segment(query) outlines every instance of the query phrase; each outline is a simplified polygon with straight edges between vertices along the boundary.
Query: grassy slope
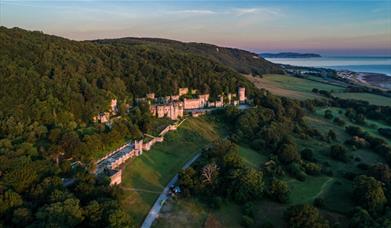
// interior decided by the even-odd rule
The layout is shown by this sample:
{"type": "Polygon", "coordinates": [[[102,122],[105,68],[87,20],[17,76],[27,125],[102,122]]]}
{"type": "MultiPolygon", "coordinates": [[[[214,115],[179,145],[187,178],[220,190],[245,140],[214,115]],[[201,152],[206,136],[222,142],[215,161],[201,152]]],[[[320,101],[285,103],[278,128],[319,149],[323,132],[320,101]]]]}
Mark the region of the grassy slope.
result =
{"type": "Polygon", "coordinates": [[[201,118],[190,118],[184,122],[178,130],[167,134],[165,142],[155,145],[152,150],[146,152],[141,156],[129,162],[126,166],[123,173],[123,182],[120,187],[125,191],[125,196],[121,201],[122,206],[131,214],[138,223],[141,223],[156,198],[160,193],[171,178],[181,169],[182,165],[203,147],[211,141],[217,139],[218,134],[213,125],[201,118]]]}
{"type": "Polygon", "coordinates": [[[311,92],[313,88],[315,88],[329,91],[332,90],[338,92],[342,92],[344,88],[338,86],[326,84],[322,82],[318,81],[304,79],[291,76],[283,75],[264,75],[262,78],[249,76],[244,76],[251,81],[259,88],[263,88],[268,90],[272,93],[276,95],[285,96],[301,100],[307,99],[318,98],[323,98],[318,95],[311,92]]]}
{"type": "Polygon", "coordinates": [[[386,97],[374,94],[366,93],[335,93],[334,95],[340,98],[347,99],[354,99],[368,101],[370,104],[387,106],[391,106],[391,99],[390,97],[386,97]]]}
{"type": "Polygon", "coordinates": [[[334,81],[330,83],[328,81],[318,77],[310,76],[306,79],[285,75],[268,74],[263,76],[262,78],[249,76],[250,75],[244,76],[251,81],[259,88],[263,88],[268,90],[275,95],[284,96],[301,100],[317,98],[325,98],[317,94],[311,92],[314,87],[320,90],[333,91],[333,95],[341,98],[348,99],[352,99],[368,101],[369,103],[377,105],[391,106],[391,98],[369,93],[356,93],[344,92],[344,85],[341,81],[341,86],[336,86],[334,81]]]}

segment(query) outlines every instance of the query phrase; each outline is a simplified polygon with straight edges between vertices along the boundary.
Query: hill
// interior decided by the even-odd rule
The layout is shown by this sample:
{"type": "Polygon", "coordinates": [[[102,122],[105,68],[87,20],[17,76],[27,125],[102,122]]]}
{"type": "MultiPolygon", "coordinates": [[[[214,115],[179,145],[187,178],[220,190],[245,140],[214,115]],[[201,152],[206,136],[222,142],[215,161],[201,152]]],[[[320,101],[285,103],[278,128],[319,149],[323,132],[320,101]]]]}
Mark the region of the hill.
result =
{"type": "Polygon", "coordinates": [[[318,54],[308,53],[301,53],[287,52],[283,52],[281,53],[261,53],[260,56],[264,58],[312,58],[320,57],[322,56],[318,54]]]}
{"type": "Polygon", "coordinates": [[[96,40],[95,42],[103,44],[119,44],[134,45],[151,45],[155,47],[162,47],[162,46],[205,57],[213,61],[226,66],[240,73],[245,74],[261,75],[271,73],[282,73],[281,68],[277,65],[270,62],[260,57],[256,54],[243,50],[233,48],[221,47],[211,44],[190,42],[188,43],[172,40],[153,38],[136,38],[128,37],[128,38],[96,40]]]}
{"type": "Polygon", "coordinates": [[[44,34],[40,32],[31,32],[17,28],[11,29],[0,27],[0,72],[2,76],[0,80],[0,120],[10,117],[15,118],[17,122],[23,119],[31,122],[44,120],[46,124],[58,123],[66,125],[69,121],[84,122],[90,120],[91,116],[106,108],[110,98],[115,97],[122,101],[131,101],[136,97],[142,97],[149,92],[155,92],[157,96],[175,94],[179,87],[192,87],[204,92],[209,91],[213,97],[224,91],[236,91],[238,85],[245,85],[251,90],[251,83],[225,65],[199,55],[155,44],[129,45],[118,42],[91,42],[87,41],[79,42],[44,34]],[[56,120],[52,119],[52,112],[56,112],[56,120]]]}

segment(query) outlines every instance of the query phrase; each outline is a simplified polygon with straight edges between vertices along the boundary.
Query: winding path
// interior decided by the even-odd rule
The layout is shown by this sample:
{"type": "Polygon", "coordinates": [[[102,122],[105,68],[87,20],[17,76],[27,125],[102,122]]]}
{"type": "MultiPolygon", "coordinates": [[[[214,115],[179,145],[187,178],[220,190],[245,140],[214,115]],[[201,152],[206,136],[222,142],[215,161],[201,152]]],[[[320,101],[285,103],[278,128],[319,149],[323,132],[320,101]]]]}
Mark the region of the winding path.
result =
{"type": "MultiPolygon", "coordinates": [[[[163,205],[164,204],[160,203],[166,201],[169,197],[168,195],[169,191],[169,187],[177,182],[178,178],[178,172],[169,182],[157,199],[154,204],[150,210],[141,227],[144,228],[150,228],[154,221],[158,216],[161,209],[163,205]]],[[[182,168],[182,169],[186,169],[191,166],[191,164],[197,160],[200,157],[201,153],[198,153],[192,157],[190,160],[186,162],[182,168]]]]}

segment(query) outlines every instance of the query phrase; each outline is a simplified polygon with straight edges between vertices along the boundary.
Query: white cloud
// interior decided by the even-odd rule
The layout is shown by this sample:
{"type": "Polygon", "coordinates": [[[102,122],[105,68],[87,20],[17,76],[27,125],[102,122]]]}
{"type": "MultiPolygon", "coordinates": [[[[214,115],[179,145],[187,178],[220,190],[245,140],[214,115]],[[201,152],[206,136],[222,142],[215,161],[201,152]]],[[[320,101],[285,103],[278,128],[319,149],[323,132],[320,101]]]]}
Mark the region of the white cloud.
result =
{"type": "Polygon", "coordinates": [[[169,11],[169,13],[179,14],[190,15],[210,15],[217,14],[217,12],[212,10],[208,10],[194,9],[190,9],[186,10],[183,10],[169,11]]]}
{"type": "Polygon", "coordinates": [[[236,8],[232,10],[232,13],[237,16],[252,15],[279,15],[281,14],[279,9],[263,8],[236,8]]]}

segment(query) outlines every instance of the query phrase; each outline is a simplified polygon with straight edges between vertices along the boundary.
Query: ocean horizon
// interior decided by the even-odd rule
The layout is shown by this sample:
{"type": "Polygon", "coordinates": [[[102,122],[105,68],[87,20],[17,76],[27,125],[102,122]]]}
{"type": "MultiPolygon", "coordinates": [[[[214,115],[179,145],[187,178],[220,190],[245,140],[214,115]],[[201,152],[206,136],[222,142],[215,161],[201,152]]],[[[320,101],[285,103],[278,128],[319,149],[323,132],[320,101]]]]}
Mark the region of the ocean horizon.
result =
{"type": "Polygon", "coordinates": [[[351,56],[347,57],[339,56],[324,56],[316,58],[264,58],[267,60],[274,63],[294,65],[297,66],[316,67],[320,67],[333,69],[338,70],[347,70],[357,72],[376,73],[380,73],[391,77],[391,56],[374,57],[362,56],[351,56]]]}

